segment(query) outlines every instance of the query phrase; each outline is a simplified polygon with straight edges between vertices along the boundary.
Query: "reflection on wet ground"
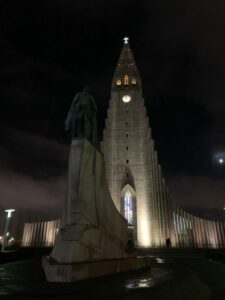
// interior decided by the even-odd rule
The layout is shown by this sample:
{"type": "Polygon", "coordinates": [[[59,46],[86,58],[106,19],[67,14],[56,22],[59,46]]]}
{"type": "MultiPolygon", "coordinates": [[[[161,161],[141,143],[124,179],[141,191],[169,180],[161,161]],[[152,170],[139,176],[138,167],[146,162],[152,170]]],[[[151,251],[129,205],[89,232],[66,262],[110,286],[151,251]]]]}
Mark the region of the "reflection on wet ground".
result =
{"type": "Polygon", "coordinates": [[[141,278],[140,277],[135,279],[134,278],[127,281],[126,285],[125,285],[127,289],[133,289],[150,288],[160,283],[173,277],[173,273],[172,270],[168,269],[164,269],[155,267],[151,267],[151,272],[149,272],[149,276],[141,278]]]}
{"type": "Polygon", "coordinates": [[[164,264],[165,263],[165,259],[164,259],[157,257],[156,260],[157,263],[164,264]]]}

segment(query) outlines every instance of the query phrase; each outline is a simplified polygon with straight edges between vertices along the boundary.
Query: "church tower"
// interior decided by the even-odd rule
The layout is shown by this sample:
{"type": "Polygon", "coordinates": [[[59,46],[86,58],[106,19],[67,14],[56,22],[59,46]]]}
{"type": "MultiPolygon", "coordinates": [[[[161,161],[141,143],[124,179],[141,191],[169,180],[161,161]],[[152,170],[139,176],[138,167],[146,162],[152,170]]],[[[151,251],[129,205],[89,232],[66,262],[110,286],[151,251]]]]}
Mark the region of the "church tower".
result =
{"type": "Polygon", "coordinates": [[[141,78],[130,47],[128,38],[124,38],[124,42],[112,81],[111,94],[103,138],[103,150],[106,167],[106,174],[111,195],[116,207],[127,220],[130,232],[135,243],[139,246],[147,247],[152,246],[161,246],[165,245],[165,239],[170,237],[170,233],[172,218],[172,213],[169,202],[170,203],[164,180],[161,173],[161,168],[158,163],[157,152],[155,151],[154,142],[151,136],[151,132],[142,94],[142,87],[141,78]]]}

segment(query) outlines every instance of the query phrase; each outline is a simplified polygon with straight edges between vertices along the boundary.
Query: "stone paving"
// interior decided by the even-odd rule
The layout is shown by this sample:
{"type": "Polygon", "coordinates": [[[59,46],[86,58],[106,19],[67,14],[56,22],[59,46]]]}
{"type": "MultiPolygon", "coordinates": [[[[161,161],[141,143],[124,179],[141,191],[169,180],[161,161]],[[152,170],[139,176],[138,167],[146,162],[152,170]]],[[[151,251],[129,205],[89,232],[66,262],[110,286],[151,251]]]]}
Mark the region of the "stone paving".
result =
{"type": "Polygon", "coordinates": [[[28,299],[46,299],[50,298],[57,299],[135,299],[174,300],[225,300],[225,265],[223,262],[205,258],[205,255],[182,251],[155,251],[151,253],[152,257],[152,267],[151,272],[149,269],[117,274],[94,279],[86,280],[74,283],[46,283],[40,264],[42,258],[37,258],[30,260],[14,262],[0,265],[0,298],[6,296],[11,298],[28,299]]]}

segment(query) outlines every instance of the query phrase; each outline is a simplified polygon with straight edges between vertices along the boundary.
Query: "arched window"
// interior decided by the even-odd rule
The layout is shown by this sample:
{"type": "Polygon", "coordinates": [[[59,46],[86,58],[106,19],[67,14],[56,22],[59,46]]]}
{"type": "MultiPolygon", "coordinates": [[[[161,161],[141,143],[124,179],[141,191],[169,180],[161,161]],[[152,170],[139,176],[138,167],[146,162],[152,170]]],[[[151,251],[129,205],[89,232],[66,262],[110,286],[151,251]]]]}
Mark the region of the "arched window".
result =
{"type": "Polygon", "coordinates": [[[134,77],[132,80],[132,85],[136,85],[136,79],[134,77]]]}
{"type": "Polygon", "coordinates": [[[133,225],[134,221],[133,208],[133,199],[131,194],[130,191],[126,191],[125,195],[124,196],[124,214],[125,218],[128,222],[129,225],[133,225]]]}
{"type": "Polygon", "coordinates": [[[121,86],[121,80],[117,80],[116,83],[117,86],[121,86]]]}
{"type": "Polygon", "coordinates": [[[124,78],[124,85],[129,85],[129,79],[128,75],[125,75],[124,78]]]}

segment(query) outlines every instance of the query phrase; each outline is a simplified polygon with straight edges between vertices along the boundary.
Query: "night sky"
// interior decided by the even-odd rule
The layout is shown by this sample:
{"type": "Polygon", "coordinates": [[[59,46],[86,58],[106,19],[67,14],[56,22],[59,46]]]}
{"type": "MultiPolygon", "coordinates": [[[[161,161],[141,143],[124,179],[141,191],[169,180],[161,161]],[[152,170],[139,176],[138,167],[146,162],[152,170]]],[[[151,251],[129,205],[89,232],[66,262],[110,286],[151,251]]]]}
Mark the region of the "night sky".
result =
{"type": "Polygon", "coordinates": [[[69,140],[64,131],[64,121],[74,94],[80,90],[84,84],[88,84],[98,106],[98,121],[99,137],[101,138],[109,100],[112,76],[122,47],[122,38],[126,35],[130,37],[130,44],[142,78],[144,96],[160,162],[170,191],[174,199],[178,201],[191,210],[209,217],[225,218],[225,164],[219,163],[219,159],[225,159],[225,4],[222,0],[191,0],[123,1],[73,0],[15,1],[7,0],[0,3],[0,171],[0,206],[32,211],[28,214],[36,217],[47,214],[48,218],[60,216],[62,204],[65,197],[67,164],[69,147],[69,140]]]}

